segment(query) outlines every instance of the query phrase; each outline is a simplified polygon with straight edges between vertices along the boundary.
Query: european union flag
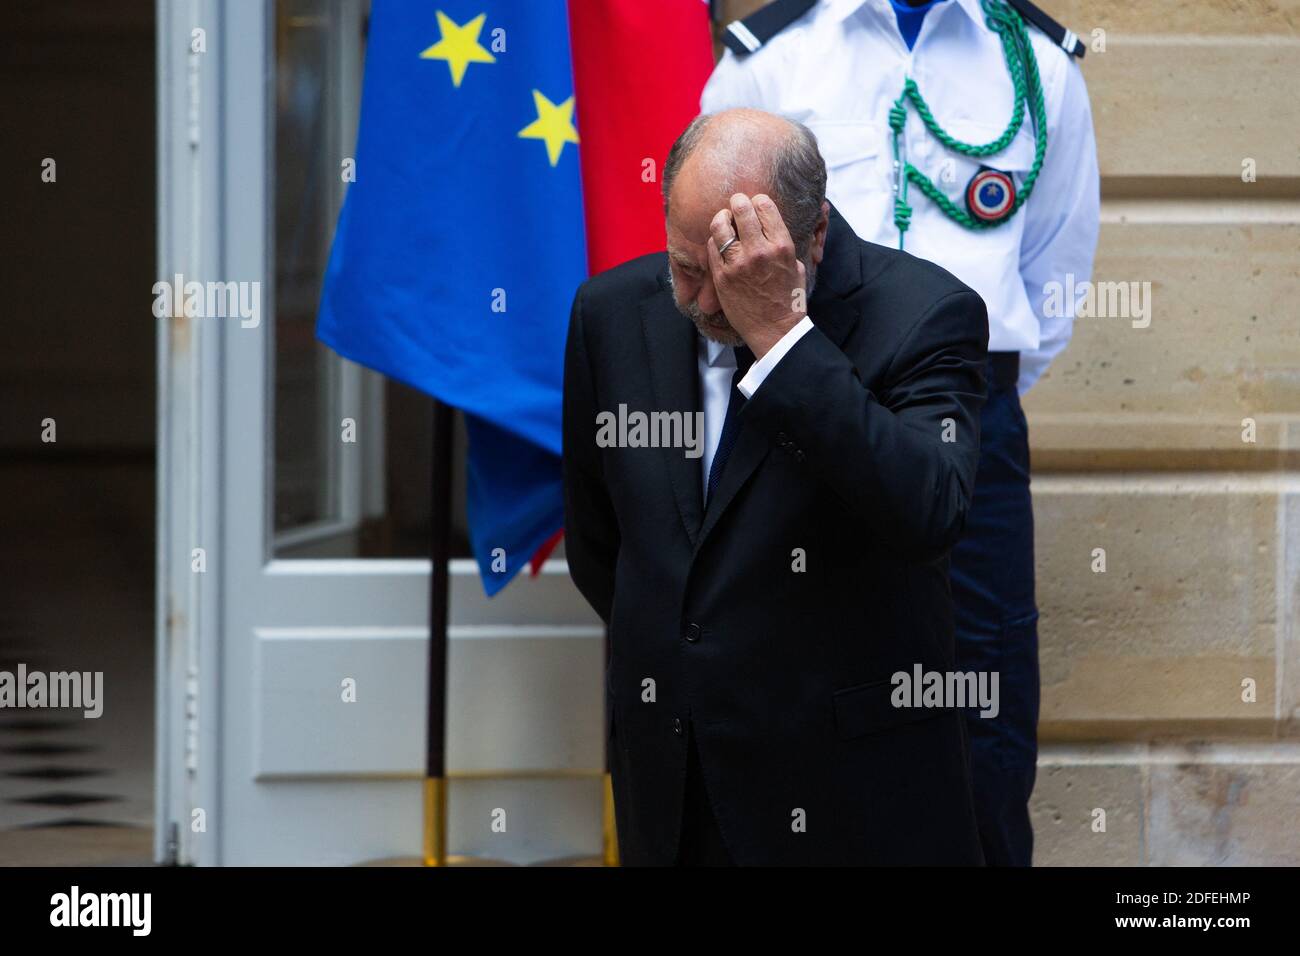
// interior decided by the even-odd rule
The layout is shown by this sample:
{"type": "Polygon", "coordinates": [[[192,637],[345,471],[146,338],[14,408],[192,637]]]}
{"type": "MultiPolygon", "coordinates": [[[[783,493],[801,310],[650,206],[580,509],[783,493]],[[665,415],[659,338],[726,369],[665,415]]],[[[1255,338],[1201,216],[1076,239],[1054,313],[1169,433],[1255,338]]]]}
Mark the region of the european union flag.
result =
{"type": "Polygon", "coordinates": [[[440,0],[436,5],[388,0],[372,5],[355,170],[333,244],[318,320],[317,337],[342,355],[422,390],[464,411],[470,442],[468,505],[473,547],[488,595],[498,592],[563,523],[560,449],[563,349],[573,291],[586,276],[586,250],[567,12],[563,1],[440,0]]]}

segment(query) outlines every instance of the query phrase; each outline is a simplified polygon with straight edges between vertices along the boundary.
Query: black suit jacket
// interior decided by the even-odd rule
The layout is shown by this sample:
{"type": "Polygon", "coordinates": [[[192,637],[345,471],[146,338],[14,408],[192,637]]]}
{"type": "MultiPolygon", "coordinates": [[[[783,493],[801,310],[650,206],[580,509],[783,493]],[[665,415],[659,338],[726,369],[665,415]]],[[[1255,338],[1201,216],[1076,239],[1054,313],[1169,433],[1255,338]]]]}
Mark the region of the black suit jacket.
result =
{"type": "Polygon", "coordinates": [[[673,306],[664,252],[640,257],[587,280],[574,297],[566,353],[563,423],[567,558],[573,581],[610,628],[606,723],[621,859],[627,865],[669,865],[676,858],[687,755],[685,721],[694,726],[707,789],[725,842],[738,864],[981,864],[972,800],[965,726],[957,710],[894,708],[892,673],[954,669],[953,623],[946,557],[962,530],[975,478],[988,332],[985,305],[976,293],[934,264],[860,239],[833,208],[825,254],[807,310],[815,326],[783,357],[743,409],[739,436],[706,511],[702,504],[701,461],[678,448],[600,448],[595,441],[598,411],[700,411],[696,327],[673,306]]]}

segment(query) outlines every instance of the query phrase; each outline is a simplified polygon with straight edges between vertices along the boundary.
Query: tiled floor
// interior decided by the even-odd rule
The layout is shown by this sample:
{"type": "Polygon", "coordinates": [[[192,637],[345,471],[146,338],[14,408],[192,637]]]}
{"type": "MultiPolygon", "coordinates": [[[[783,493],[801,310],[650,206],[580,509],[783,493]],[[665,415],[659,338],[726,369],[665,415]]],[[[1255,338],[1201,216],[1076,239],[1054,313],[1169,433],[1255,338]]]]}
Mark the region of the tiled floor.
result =
{"type": "Polygon", "coordinates": [[[30,671],[103,671],[103,714],[93,720],[72,709],[0,709],[0,865],[146,865],[151,862],[154,740],[153,556],[154,524],[152,461],[0,462],[0,528],[5,528],[0,553],[0,670],[15,673],[20,662],[30,671]]]}

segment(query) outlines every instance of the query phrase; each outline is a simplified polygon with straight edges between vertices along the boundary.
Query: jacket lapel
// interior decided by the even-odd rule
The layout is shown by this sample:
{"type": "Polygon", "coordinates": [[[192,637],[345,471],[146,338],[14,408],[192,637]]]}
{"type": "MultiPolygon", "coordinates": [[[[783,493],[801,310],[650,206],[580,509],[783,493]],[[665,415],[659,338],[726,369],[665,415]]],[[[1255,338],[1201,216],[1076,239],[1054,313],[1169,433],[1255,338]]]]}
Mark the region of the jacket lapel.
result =
{"type": "MultiPolygon", "coordinates": [[[[860,240],[832,204],[824,256],[817,273],[817,280],[808,304],[808,313],[816,327],[840,347],[858,318],[858,309],[848,298],[861,284],[860,240]]],[[[770,451],[770,441],[754,427],[747,427],[742,408],[740,433],[713,495],[708,502],[703,524],[694,542],[696,554],[735,496],[770,451]]],[[[693,374],[696,363],[692,360],[690,366],[693,374]]]]}
{"type": "Polygon", "coordinates": [[[822,262],[818,268],[814,290],[808,304],[808,313],[817,327],[838,346],[842,346],[859,317],[859,305],[849,298],[862,286],[862,242],[834,206],[830,205],[828,233],[822,262]]]}
{"type": "Polygon", "coordinates": [[[742,408],[740,430],[733,448],[713,494],[708,501],[703,524],[694,548],[697,554],[722,513],[771,449],[768,439],[754,428],[746,428],[742,408]]]}
{"type": "MultiPolygon", "coordinates": [[[[697,332],[694,324],[677,309],[662,274],[659,278],[660,291],[641,301],[641,314],[655,410],[679,411],[692,416],[701,411],[697,354],[697,332]]],[[[679,513],[692,545],[696,544],[702,519],[703,506],[701,458],[688,458],[683,448],[665,448],[657,450],[664,458],[679,513]]]]}

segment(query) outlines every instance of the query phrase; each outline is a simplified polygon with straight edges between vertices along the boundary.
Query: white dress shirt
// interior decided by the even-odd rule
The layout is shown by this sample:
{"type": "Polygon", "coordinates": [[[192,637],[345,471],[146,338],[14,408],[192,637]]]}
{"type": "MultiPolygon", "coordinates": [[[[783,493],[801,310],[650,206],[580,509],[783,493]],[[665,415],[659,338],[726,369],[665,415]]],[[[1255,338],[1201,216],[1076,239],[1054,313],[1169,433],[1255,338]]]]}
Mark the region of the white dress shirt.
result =
{"type": "MultiPolygon", "coordinates": [[[[758,107],[805,123],[816,135],[828,168],[828,196],[862,239],[897,248],[900,236],[893,220],[893,155],[888,113],[910,75],[942,128],[965,142],[984,143],[1000,137],[1012,113],[1013,89],[998,36],[986,26],[979,0],[944,0],[928,11],[912,50],[903,41],[889,0],[823,0],[753,54],[737,59],[728,48],[704,89],[700,105],[705,113],[740,105],[758,107]]],[[[1071,338],[1074,302],[1066,302],[1061,315],[1044,313],[1049,281],[1077,287],[1090,279],[1099,221],[1099,180],[1089,100],[1079,64],[1032,25],[1028,29],[1039,66],[1048,120],[1045,162],[1030,198],[1007,223],[975,232],[952,221],[912,184],[907,195],[913,210],[904,250],[941,265],[983,296],[988,310],[991,351],[1021,351],[1020,393],[1027,391],[1071,338]]],[[[948,151],[927,130],[909,100],[902,136],[907,159],[963,208],[966,185],[982,164],[1011,173],[1018,189],[1034,163],[1035,141],[1030,113],[1005,151],[979,160],[948,151]]]]}
{"type": "MultiPolygon", "coordinates": [[[[730,397],[731,381],[737,367],[734,348],[706,338],[697,332],[697,364],[700,381],[701,404],[704,415],[704,446],[702,456],[702,490],[707,501],[707,485],[712,463],[720,438],[730,397]]],[[[789,350],[814,324],[806,315],[761,357],[756,359],[737,386],[746,399],[752,397],[772,369],[789,350]]]]}

